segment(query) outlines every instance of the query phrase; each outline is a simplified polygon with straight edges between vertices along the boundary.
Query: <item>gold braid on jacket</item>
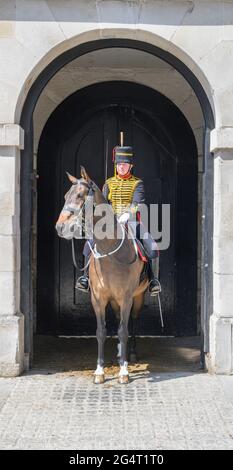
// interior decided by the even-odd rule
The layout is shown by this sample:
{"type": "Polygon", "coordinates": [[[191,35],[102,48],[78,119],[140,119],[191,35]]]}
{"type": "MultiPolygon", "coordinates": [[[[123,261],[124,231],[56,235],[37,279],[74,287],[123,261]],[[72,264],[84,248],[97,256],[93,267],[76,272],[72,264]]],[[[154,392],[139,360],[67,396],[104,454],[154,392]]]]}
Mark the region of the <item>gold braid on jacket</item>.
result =
{"type": "MultiPolygon", "coordinates": [[[[116,175],[106,180],[103,191],[107,199],[111,204],[113,208],[115,214],[118,216],[127,211],[133,213],[137,211],[137,204],[132,204],[135,191],[140,182],[142,185],[142,180],[132,175],[127,179],[122,178],[116,175]]],[[[137,201],[142,203],[143,201],[137,201]]]]}

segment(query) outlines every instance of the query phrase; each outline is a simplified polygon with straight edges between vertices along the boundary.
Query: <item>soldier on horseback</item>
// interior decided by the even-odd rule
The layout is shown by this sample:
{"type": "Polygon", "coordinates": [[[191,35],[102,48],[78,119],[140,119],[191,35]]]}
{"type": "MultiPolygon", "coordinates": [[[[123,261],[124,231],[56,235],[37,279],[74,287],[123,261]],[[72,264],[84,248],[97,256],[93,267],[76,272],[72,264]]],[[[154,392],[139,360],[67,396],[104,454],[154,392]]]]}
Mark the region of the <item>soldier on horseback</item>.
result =
{"type": "MultiPolygon", "coordinates": [[[[114,212],[117,217],[119,222],[123,224],[130,224],[133,219],[135,220],[135,215],[139,213],[140,205],[145,202],[145,194],[143,181],[132,174],[133,160],[133,147],[120,145],[114,148],[115,173],[113,177],[107,179],[103,187],[102,192],[106,199],[112,206],[114,212]]],[[[137,216],[136,230],[137,238],[140,238],[146,253],[149,259],[149,268],[148,273],[150,282],[149,287],[149,291],[152,296],[158,294],[161,290],[161,286],[158,279],[159,263],[159,254],[156,242],[140,222],[137,216]]],[[[86,268],[83,275],[79,277],[76,283],[76,288],[85,291],[89,290],[88,268],[86,268]]],[[[91,239],[89,243],[85,243],[83,254],[85,258],[85,266],[88,266],[88,261],[91,251],[90,247],[91,239]]]]}

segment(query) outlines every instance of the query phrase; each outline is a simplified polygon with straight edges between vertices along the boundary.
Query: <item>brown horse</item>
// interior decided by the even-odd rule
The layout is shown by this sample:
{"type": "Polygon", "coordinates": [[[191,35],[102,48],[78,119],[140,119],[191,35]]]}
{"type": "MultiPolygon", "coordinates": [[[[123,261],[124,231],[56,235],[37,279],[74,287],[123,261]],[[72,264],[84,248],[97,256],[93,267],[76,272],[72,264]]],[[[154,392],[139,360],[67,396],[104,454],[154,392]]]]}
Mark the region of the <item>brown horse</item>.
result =
{"type": "MultiPolygon", "coordinates": [[[[97,368],[94,374],[94,383],[103,383],[105,379],[104,372],[104,344],[106,337],[105,311],[108,304],[110,303],[119,321],[118,335],[119,339],[119,350],[120,360],[119,383],[123,384],[128,383],[129,378],[127,358],[128,324],[131,313],[132,320],[137,319],[144,302],[144,295],[149,283],[147,277],[140,283],[140,276],[143,270],[143,261],[136,255],[135,244],[131,237],[127,236],[125,230],[114,215],[112,207],[108,204],[101,191],[88,175],[85,169],[81,166],[81,180],[67,174],[73,185],[65,196],[65,203],[56,224],[56,229],[59,236],[69,239],[73,237],[77,226],[83,226],[85,205],[91,195],[93,199],[93,237],[95,246],[90,259],[89,272],[91,299],[97,321],[97,329],[96,333],[98,344],[98,353],[97,368]],[[113,234],[111,238],[105,237],[97,238],[95,234],[95,226],[100,220],[97,207],[101,204],[105,204],[107,212],[111,211],[113,223],[113,234]],[[121,239],[116,235],[121,233],[121,239]]],[[[135,346],[135,339],[132,348],[135,346]]]]}

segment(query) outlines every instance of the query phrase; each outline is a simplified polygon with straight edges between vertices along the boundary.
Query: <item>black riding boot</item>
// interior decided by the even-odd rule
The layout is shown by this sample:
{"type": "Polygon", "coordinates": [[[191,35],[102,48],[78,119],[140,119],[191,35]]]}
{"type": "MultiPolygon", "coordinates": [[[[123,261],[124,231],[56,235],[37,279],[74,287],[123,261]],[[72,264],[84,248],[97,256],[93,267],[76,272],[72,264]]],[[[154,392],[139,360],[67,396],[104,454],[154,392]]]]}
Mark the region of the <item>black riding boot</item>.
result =
{"type": "Polygon", "coordinates": [[[151,295],[151,296],[155,296],[161,292],[161,285],[158,278],[159,274],[159,257],[155,257],[157,258],[150,259],[149,262],[150,269],[149,270],[149,278],[150,282],[149,287],[149,291],[151,295]]]}
{"type": "Polygon", "coordinates": [[[89,260],[89,256],[85,256],[84,259],[84,264],[85,268],[84,270],[84,274],[77,279],[76,283],[75,288],[81,290],[85,292],[89,292],[89,265],[87,266],[89,260]]]}

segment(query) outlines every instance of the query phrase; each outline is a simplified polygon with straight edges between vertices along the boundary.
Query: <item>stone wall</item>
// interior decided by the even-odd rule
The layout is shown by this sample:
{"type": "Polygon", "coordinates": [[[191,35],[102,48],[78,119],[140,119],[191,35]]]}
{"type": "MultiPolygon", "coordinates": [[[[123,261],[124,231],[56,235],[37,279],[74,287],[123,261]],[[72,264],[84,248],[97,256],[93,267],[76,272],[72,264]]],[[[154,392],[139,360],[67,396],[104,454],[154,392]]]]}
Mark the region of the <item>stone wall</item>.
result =
{"type": "MultiPolygon", "coordinates": [[[[231,295],[231,266],[233,262],[231,230],[232,207],[230,201],[233,183],[230,178],[233,149],[232,129],[233,125],[233,69],[232,65],[233,45],[233,1],[209,0],[133,0],[129,1],[111,0],[70,0],[68,9],[66,0],[30,0],[30,6],[28,0],[0,0],[0,171],[0,209],[1,213],[0,232],[0,373],[7,375],[18,374],[23,368],[23,317],[19,309],[19,277],[20,255],[19,230],[19,177],[20,171],[19,150],[23,145],[23,131],[19,127],[22,108],[28,92],[41,71],[55,58],[60,54],[79,44],[103,38],[128,38],[147,42],[168,51],[190,68],[204,88],[213,110],[216,128],[212,136],[212,149],[215,154],[215,215],[214,238],[214,309],[211,324],[209,367],[216,372],[232,372],[232,352],[231,327],[233,316],[233,301],[231,295]],[[224,227],[224,236],[219,227],[224,227]]],[[[187,114],[193,105],[187,102],[187,114]]],[[[201,134],[202,128],[197,131],[201,134]]]]}

